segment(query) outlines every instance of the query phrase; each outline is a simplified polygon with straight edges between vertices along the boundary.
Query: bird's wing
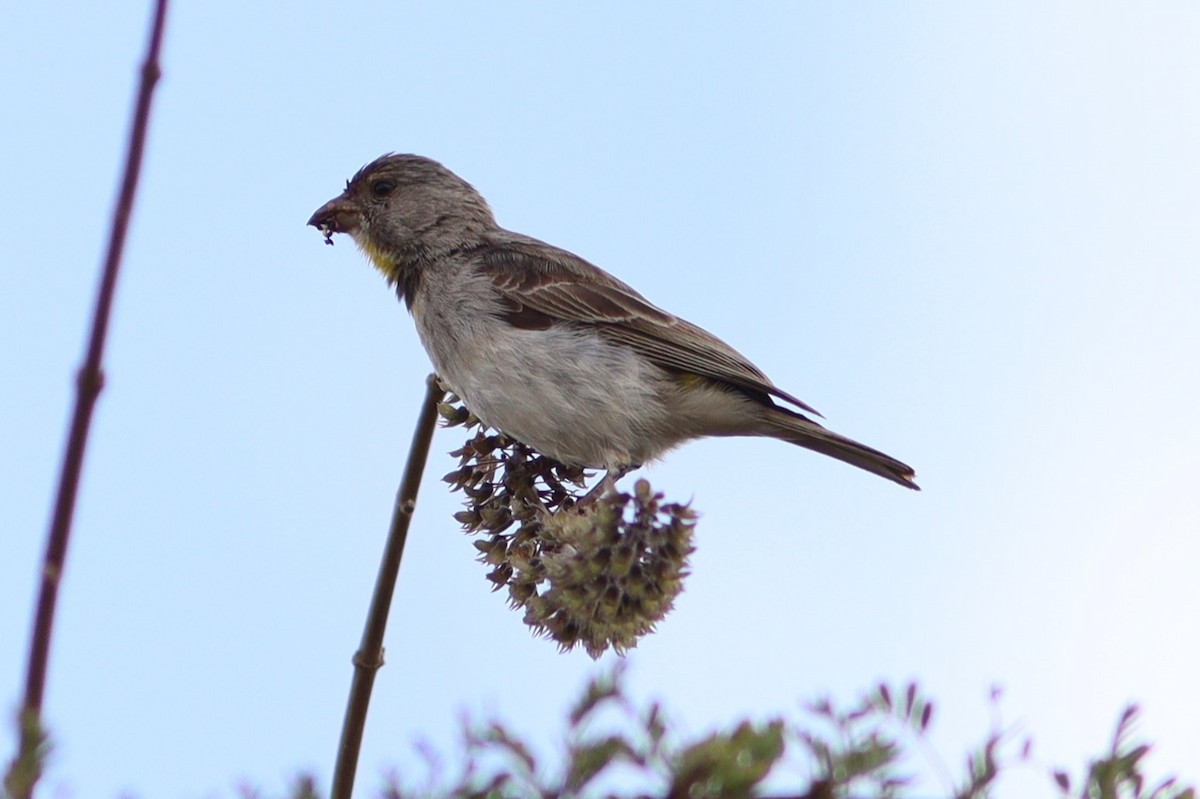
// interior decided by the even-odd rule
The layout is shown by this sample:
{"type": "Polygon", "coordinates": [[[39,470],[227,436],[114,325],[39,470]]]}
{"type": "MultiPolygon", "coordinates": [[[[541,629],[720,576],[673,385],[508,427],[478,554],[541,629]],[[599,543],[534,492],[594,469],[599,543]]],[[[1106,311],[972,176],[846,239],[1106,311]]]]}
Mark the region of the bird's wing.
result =
{"type": "Polygon", "coordinates": [[[572,322],[594,326],[604,337],[631,348],[665,369],[693,374],[729,383],[752,392],[774,395],[820,417],[816,410],[775,386],[766,375],[732,347],[701,328],[656,307],[629,286],[573,254],[515,234],[506,234],[503,240],[490,242],[476,253],[481,269],[492,281],[504,303],[503,317],[514,326],[533,329],[545,328],[557,322],[572,322]]]}

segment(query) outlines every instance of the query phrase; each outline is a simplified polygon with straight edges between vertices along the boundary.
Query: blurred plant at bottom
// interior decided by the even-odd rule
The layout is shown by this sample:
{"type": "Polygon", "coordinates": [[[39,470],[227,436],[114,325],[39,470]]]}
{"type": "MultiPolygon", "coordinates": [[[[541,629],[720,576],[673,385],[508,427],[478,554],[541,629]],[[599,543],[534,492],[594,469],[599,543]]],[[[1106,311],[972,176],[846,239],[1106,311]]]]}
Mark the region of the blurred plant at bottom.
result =
{"type": "MultiPolygon", "coordinates": [[[[452,786],[436,785],[439,775],[431,775],[428,784],[413,790],[392,779],[381,794],[389,799],[584,799],[588,797],[625,797],[641,799],[708,799],[743,797],[779,799],[875,799],[941,797],[948,799],[983,799],[994,796],[1003,773],[1014,767],[1032,768],[1030,740],[1018,740],[1011,730],[993,728],[982,743],[969,752],[962,777],[938,789],[916,781],[916,764],[936,758],[928,738],[934,705],[912,684],[899,691],[882,684],[849,708],[840,709],[826,699],[805,705],[798,720],[740,721],[730,729],[687,742],[672,728],[657,702],[639,711],[624,693],[622,667],[593,679],[569,714],[561,748],[561,765],[550,765],[503,723],[467,724],[463,730],[464,762],[452,786]]],[[[1073,794],[1064,772],[1052,769],[1047,776],[1047,794],[1088,799],[1196,799],[1194,788],[1179,788],[1171,778],[1153,786],[1141,769],[1148,746],[1132,740],[1130,726],[1139,711],[1132,706],[1122,714],[1109,752],[1089,764],[1085,778],[1073,794]]]]}
{"type": "MultiPolygon", "coordinates": [[[[688,742],[671,724],[657,702],[639,710],[624,692],[622,666],[592,679],[568,715],[559,751],[552,761],[536,754],[533,747],[502,722],[464,723],[462,760],[448,779],[440,756],[423,750],[427,771],[423,785],[415,787],[393,775],[377,791],[362,787],[359,795],[395,799],[738,799],[933,799],[984,799],[995,796],[1000,779],[1014,767],[1033,768],[1029,739],[1020,740],[994,723],[984,742],[970,751],[958,787],[948,773],[940,790],[915,781],[913,762],[937,759],[928,739],[934,708],[913,683],[898,691],[881,684],[848,708],[840,709],[827,699],[807,704],[797,720],[738,721],[729,729],[688,742]]],[[[1196,799],[1195,787],[1180,787],[1174,777],[1154,782],[1142,770],[1150,747],[1132,735],[1139,710],[1132,705],[1121,714],[1108,751],[1088,763],[1076,788],[1065,770],[1047,768],[1047,794],[1072,799],[1196,799]]],[[[324,795],[312,776],[301,775],[285,795],[290,799],[319,799],[324,795]]],[[[258,799],[266,794],[243,782],[236,793],[243,799],[258,799]]],[[[46,750],[44,746],[32,767],[42,769],[46,750]]]]}
{"type": "Polygon", "coordinates": [[[480,561],[492,567],[487,576],[497,590],[507,587],[511,607],[524,610],[524,621],[537,633],[555,640],[564,651],[581,645],[594,659],[610,648],[620,653],[632,647],[670,611],[685,579],[697,515],[685,504],[664,502],[643,478],[636,481],[631,494],[606,487],[584,497],[588,473],[581,468],[565,466],[501,434],[489,432],[453,397],[438,406],[446,425],[480,429],[453,456],[460,458],[460,466],[442,479],[466,495],[466,509],[454,515],[468,533],[487,537],[474,542],[480,561]]]}

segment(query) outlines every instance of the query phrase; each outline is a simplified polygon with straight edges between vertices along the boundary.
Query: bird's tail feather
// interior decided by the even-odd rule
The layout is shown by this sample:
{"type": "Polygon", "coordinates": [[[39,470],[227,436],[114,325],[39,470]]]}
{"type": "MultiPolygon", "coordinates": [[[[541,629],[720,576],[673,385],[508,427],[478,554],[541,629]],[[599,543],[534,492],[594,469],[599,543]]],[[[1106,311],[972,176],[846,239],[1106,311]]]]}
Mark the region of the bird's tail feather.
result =
{"type": "Polygon", "coordinates": [[[920,490],[915,481],[915,472],[910,466],[879,451],[833,432],[801,415],[782,408],[774,407],[766,416],[767,434],[829,456],[885,478],[911,489],[920,490]]]}

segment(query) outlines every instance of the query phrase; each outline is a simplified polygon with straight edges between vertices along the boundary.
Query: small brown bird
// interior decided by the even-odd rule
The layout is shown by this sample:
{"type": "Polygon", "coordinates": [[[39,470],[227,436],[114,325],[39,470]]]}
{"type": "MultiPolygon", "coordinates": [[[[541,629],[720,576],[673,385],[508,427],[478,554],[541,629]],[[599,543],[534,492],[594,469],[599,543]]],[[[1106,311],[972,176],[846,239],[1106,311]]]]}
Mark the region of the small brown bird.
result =
{"type": "Polygon", "coordinates": [[[608,469],[607,486],[630,470],[691,439],[708,436],[769,436],[817,451],[916,490],[913,469],[888,455],[837,434],[777,400],[819,416],[811,407],[774,385],[755,365],[715,336],[655,306],[629,286],[578,256],[498,226],[485,199],[469,184],[434,160],[414,155],[385,155],[360,169],[340,195],[317,210],[307,223],[321,230],[330,244],[334,233],[349,234],[406,303],[438,375],[484,423],[564,464],[608,469]]]}

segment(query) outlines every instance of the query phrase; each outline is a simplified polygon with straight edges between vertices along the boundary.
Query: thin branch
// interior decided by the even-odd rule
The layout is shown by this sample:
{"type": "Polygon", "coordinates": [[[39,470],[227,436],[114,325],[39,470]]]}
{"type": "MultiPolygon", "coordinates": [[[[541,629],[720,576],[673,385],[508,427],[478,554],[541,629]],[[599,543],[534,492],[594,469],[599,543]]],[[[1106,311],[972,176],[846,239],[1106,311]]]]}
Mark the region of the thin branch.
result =
{"type": "Polygon", "coordinates": [[[77,377],[77,393],[41,575],[41,583],[29,655],[25,692],[21,713],[21,739],[18,752],[6,777],[6,786],[16,799],[28,799],[40,775],[35,753],[42,741],[41,716],[57,592],[63,571],[92,413],[103,384],[102,357],[120,263],[138,181],[149,120],[153,90],[161,74],[159,59],[168,0],[157,0],[144,62],[141,69],[139,89],[128,143],[122,184],[112,219],[109,243],[97,296],[87,354],[77,377]]]}
{"type": "Polygon", "coordinates": [[[437,406],[444,393],[434,375],[427,377],[427,392],[419,415],[395,504],[390,530],[381,562],[360,646],[353,658],[354,672],[336,760],[331,791],[331,799],[350,799],[352,793],[369,702],[376,672],[384,665],[383,638],[405,543],[437,418],[437,406]]]}

